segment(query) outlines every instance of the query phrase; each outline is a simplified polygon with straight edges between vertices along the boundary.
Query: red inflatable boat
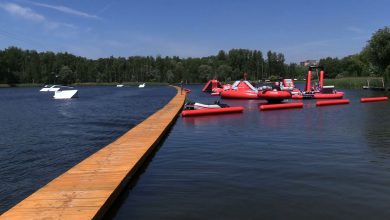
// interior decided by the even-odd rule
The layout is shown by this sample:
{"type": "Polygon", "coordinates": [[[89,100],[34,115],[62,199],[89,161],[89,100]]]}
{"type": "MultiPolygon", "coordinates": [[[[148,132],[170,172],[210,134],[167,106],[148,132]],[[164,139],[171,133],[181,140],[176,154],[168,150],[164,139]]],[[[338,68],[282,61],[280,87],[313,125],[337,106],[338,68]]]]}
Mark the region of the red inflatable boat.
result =
{"type": "Polygon", "coordinates": [[[292,99],[303,99],[303,95],[300,93],[296,94],[294,94],[292,95],[292,99]]]}
{"type": "Polygon", "coordinates": [[[212,93],[218,93],[218,94],[224,90],[223,88],[214,88],[213,90],[212,88],[212,93]]]}
{"type": "Polygon", "coordinates": [[[258,97],[258,90],[251,85],[248,81],[240,80],[242,81],[236,81],[230,88],[223,91],[220,94],[222,98],[231,99],[257,99],[258,97]]]}
{"type": "Polygon", "coordinates": [[[268,102],[275,103],[281,102],[286,99],[290,99],[292,96],[290,92],[288,91],[280,91],[273,89],[275,90],[271,90],[259,91],[258,93],[258,97],[267,100],[268,102]]]}
{"type": "Polygon", "coordinates": [[[336,92],[336,91],[333,93],[320,93],[308,92],[304,92],[297,94],[292,95],[292,99],[339,99],[343,98],[344,94],[343,92],[336,92]]]}
{"type": "Polygon", "coordinates": [[[186,110],[182,111],[182,117],[195,116],[209,115],[218,114],[237,113],[243,112],[244,108],[240,106],[235,107],[217,108],[204,109],[194,110],[186,110]]]}
{"type": "Polygon", "coordinates": [[[258,96],[257,92],[252,91],[248,90],[249,91],[231,90],[226,90],[220,93],[220,94],[222,98],[231,99],[257,99],[258,97],[258,96]]]}
{"type": "Polygon", "coordinates": [[[235,107],[231,107],[225,104],[223,104],[218,101],[217,101],[213,104],[205,104],[194,102],[188,102],[185,104],[184,109],[182,112],[182,117],[193,116],[209,115],[216,114],[237,113],[241,112],[245,109],[244,108],[240,106],[235,107]]]}
{"type": "Polygon", "coordinates": [[[339,92],[335,90],[334,86],[324,86],[324,68],[321,66],[310,66],[308,72],[307,78],[306,80],[305,91],[304,91],[293,96],[293,99],[339,99],[343,98],[344,94],[343,92],[339,92]],[[311,87],[312,70],[314,69],[318,69],[320,70],[319,77],[319,83],[312,86],[311,87]]]}

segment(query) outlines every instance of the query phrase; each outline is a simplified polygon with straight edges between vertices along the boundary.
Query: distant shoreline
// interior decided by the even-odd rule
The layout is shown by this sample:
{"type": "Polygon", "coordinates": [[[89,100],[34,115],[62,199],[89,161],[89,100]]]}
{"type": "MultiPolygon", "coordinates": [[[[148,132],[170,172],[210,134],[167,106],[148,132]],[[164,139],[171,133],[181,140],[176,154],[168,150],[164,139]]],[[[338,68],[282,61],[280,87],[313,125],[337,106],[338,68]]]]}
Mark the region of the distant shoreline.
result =
{"type": "MultiPolygon", "coordinates": [[[[100,83],[92,82],[89,82],[85,83],[75,83],[68,86],[115,86],[119,84],[122,84],[126,86],[139,86],[137,85],[144,83],[142,82],[133,82],[113,83],[100,83]]],[[[0,84],[0,88],[14,88],[37,87],[42,87],[46,84],[35,84],[31,83],[30,84],[22,83],[20,84],[11,84],[13,85],[7,84],[0,84]]],[[[148,85],[161,86],[165,85],[169,85],[169,83],[157,82],[145,82],[147,86],[148,85]]],[[[48,85],[54,85],[52,84],[47,84],[48,85]]]]}
{"type": "MultiPolygon", "coordinates": [[[[338,89],[362,89],[363,86],[367,85],[367,80],[370,80],[370,85],[376,87],[382,87],[382,77],[343,77],[345,78],[331,79],[325,79],[325,85],[334,85],[338,89]]],[[[125,82],[121,83],[113,82],[110,83],[106,82],[101,83],[91,82],[84,83],[74,83],[69,86],[78,86],[82,87],[87,86],[115,86],[119,84],[122,84],[126,86],[137,86],[144,82],[125,82]]],[[[13,88],[42,87],[45,85],[43,84],[30,84],[15,84],[11,85],[5,84],[0,84],[0,88],[13,88]]],[[[161,86],[165,86],[170,85],[170,83],[158,82],[146,82],[145,81],[146,85],[161,86]]],[[[196,85],[203,84],[205,83],[191,83],[183,85],[196,85]]],[[[296,83],[305,83],[304,79],[296,81],[296,83]]],[[[171,83],[178,86],[180,83],[171,83]]]]}

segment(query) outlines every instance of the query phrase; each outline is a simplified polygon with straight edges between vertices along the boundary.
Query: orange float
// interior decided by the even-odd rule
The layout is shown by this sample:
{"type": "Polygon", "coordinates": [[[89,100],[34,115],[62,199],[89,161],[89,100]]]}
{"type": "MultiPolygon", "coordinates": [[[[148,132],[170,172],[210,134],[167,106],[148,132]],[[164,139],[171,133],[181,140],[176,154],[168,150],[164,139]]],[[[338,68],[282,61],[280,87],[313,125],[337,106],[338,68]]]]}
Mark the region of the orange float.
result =
{"type": "Polygon", "coordinates": [[[346,99],[343,99],[339,100],[332,100],[322,101],[318,101],[316,102],[316,106],[322,106],[333,105],[348,104],[350,103],[350,100],[346,99]]]}
{"type": "Polygon", "coordinates": [[[371,97],[367,98],[362,98],[359,100],[363,103],[370,102],[387,101],[388,99],[388,97],[371,97]]]}

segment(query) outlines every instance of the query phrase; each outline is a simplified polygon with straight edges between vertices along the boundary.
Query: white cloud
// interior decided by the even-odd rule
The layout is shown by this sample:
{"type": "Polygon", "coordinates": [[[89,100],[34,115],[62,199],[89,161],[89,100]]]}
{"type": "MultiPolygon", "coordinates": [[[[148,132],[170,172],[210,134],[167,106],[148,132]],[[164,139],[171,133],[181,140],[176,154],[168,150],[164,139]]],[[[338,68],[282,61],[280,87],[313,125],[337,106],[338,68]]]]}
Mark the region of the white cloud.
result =
{"type": "Polygon", "coordinates": [[[369,37],[367,36],[357,36],[355,37],[344,37],[329,39],[322,39],[311,41],[306,42],[302,42],[297,44],[280,48],[276,51],[280,51],[284,53],[287,61],[290,62],[299,62],[303,60],[312,59],[318,59],[328,57],[342,57],[353,54],[358,53],[364,43],[369,37]]]}
{"type": "Polygon", "coordinates": [[[86,57],[92,59],[96,59],[100,58],[107,57],[109,56],[109,52],[105,50],[94,45],[78,44],[73,44],[69,45],[64,45],[64,49],[63,51],[69,52],[75,55],[86,57]]]}
{"type": "Polygon", "coordinates": [[[31,9],[26,7],[23,7],[19,5],[12,3],[0,3],[0,7],[9,13],[15,16],[21,17],[25,19],[37,22],[42,22],[46,20],[44,16],[35,12],[31,9]]]}
{"type": "Polygon", "coordinates": [[[61,27],[64,28],[73,29],[77,29],[77,27],[72,24],[57,22],[50,21],[46,20],[44,23],[44,27],[49,30],[51,30],[56,29],[61,27]]]}
{"type": "Polygon", "coordinates": [[[132,33],[130,34],[122,34],[126,36],[120,40],[104,40],[103,43],[109,51],[116,51],[123,55],[158,55],[169,56],[192,57],[208,56],[217,53],[219,50],[211,46],[206,43],[190,41],[188,40],[175,40],[167,39],[162,37],[139,33],[132,33]]]}
{"type": "Polygon", "coordinates": [[[347,30],[354,33],[360,34],[364,32],[361,28],[356,27],[352,26],[348,27],[347,26],[347,30]]]}
{"type": "Polygon", "coordinates": [[[25,1],[36,6],[47,8],[59,11],[65,13],[81,17],[95,19],[99,19],[99,17],[95,15],[94,15],[84,12],[74,9],[65,6],[59,5],[51,5],[43,3],[27,1],[25,1]]]}
{"type": "Polygon", "coordinates": [[[51,21],[45,17],[45,16],[34,11],[30,8],[21,6],[17,4],[13,3],[0,3],[0,8],[4,9],[6,11],[10,14],[17,17],[21,18],[38,23],[43,24],[44,28],[48,30],[51,30],[56,29],[60,27],[64,27],[72,29],[73,29],[77,28],[72,24],[64,23],[59,22],[51,21]]]}

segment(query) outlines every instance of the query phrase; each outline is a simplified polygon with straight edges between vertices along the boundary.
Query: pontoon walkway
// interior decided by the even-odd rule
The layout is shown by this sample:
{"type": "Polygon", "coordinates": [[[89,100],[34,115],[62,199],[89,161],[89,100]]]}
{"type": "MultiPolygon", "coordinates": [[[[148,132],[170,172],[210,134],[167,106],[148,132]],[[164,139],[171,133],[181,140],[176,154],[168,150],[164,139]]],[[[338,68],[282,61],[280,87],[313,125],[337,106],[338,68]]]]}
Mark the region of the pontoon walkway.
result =
{"type": "Polygon", "coordinates": [[[183,105],[185,100],[185,91],[181,94],[180,89],[176,87],[177,93],[175,97],[164,107],[113,142],[78,164],[46,185],[0,216],[0,219],[97,219],[102,218],[104,214],[126,184],[140,167],[147,157],[153,150],[159,141],[171,126],[183,105]]]}

